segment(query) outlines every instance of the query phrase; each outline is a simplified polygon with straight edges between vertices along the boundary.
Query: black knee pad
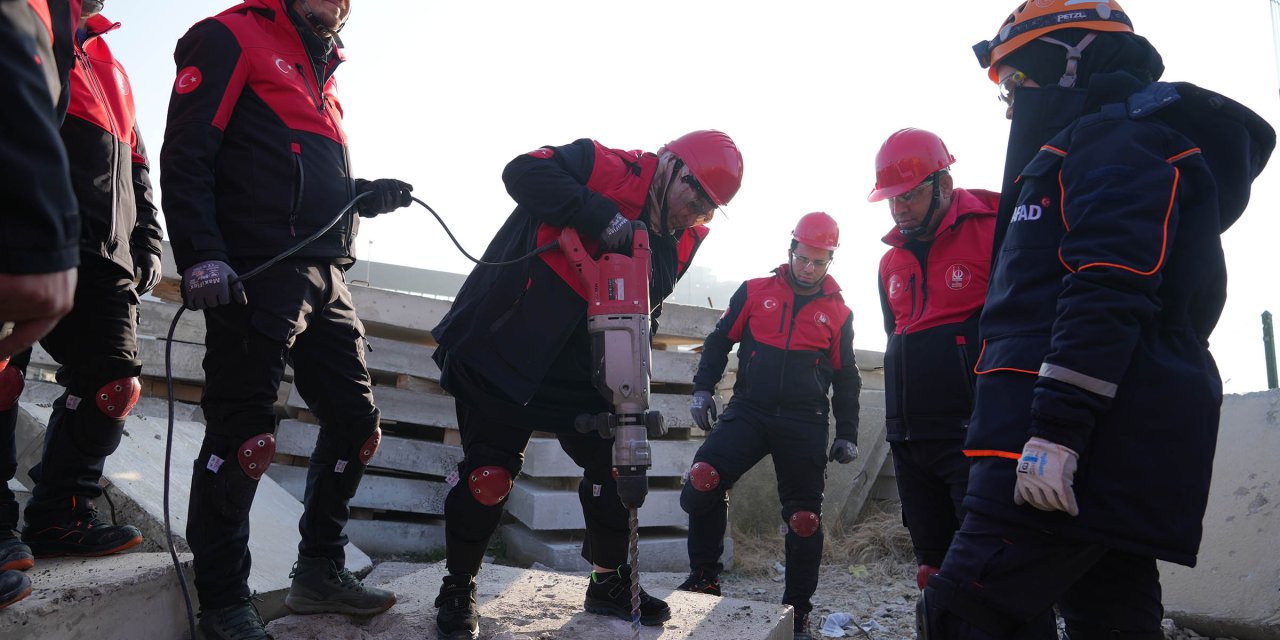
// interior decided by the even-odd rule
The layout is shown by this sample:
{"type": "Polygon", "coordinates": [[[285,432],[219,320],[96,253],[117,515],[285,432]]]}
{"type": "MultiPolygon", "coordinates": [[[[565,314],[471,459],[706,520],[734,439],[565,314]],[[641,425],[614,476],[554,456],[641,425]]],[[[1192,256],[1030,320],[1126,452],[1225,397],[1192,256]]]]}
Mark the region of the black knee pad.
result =
{"type": "Polygon", "coordinates": [[[459,483],[465,485],[468,493],[475,501],[487,507],[497,506],[504,501],[512,488],[514,479],[522,467],[522,461],[519,456],[482,444],[477,444],[469,448],[464,459],[458,466],[459,483]]]}

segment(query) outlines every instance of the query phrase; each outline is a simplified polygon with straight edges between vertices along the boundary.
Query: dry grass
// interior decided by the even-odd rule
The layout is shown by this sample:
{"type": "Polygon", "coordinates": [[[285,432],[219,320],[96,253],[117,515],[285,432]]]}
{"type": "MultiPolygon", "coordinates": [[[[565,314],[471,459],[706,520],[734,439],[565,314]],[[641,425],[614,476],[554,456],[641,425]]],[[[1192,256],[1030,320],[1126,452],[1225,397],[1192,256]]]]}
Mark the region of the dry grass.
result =
{"type": "MultiPolygon", "coordinates": [[[[850,528],[837,523],[824,526],[825,538],[823,556],[824,565],[864,568],[868,573],[884,576],[896,576],[902,573],[902,567],[907,566],[913,575],[915,567],[909,535],[901,520],[901,515],[896,503],[868,504],[860,520],[850,528]]],[[[734,529],[733,572],[746,576],[763,577],[775,574],[775,564],[785,561],[782,535],[747,533],[734,529]]]]}

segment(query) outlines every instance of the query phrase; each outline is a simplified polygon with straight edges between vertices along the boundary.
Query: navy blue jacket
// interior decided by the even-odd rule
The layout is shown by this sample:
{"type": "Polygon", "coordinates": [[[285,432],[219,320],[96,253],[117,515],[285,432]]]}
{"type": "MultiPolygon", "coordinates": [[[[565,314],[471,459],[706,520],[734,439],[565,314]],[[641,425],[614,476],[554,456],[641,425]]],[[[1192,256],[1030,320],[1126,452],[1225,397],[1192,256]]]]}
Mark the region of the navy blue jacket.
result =
{"type": "Polygon", "coordinates": [[[1016,206],[997,223],[1008,225],[990,281],[988,299],[981,318],[976,405],[965,447],[974,462],[965,507],[1133,553],[1193,566],[1199,545],[1217,434],[1223,388],[1207,343],[1225,301],[1226,273],[1220,235],[1244,212],[1252,180],[1261,172],[1275,143],[1274,131],[1257,115],[1229,99],[1186,83],[1144,85],[1123,73],[1111,79],[1093,78],[1090,94],[1109,88],[1101,109],[1078,118],[1047,143],[1022,172],[1016,206]],[[1080,516],[1013,505],[1015,462],[1030,435],[1063,444],[1080,454],[1074,487],[1080,516]]]}

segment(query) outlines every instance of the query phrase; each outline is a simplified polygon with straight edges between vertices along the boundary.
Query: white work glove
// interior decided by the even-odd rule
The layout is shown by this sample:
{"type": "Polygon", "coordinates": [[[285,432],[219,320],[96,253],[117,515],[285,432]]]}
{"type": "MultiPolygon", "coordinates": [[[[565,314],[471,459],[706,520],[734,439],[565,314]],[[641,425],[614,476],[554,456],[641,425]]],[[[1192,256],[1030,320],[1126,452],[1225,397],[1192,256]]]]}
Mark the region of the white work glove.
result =
{"type": "Polygon", "coordinates": [[[1078,516],[1079,512],[1072,486],[1077,464],[1078,454],[1070,448],[1038,437],[1031,437],[1025,445],[1017,467],[1014,501],[1018,505],[1029,504],[1038,509],[1046,511],[1064,511],[1073,516],[1078,516]]]}
{"type": "Polygon", "coordinates": [[[711,392],[703,390],[694,392],[690,410],[692,419],[697,426],[704,431],[709,431],[714,429],[715,423],[717,416],[717,409],[711,392]]]}

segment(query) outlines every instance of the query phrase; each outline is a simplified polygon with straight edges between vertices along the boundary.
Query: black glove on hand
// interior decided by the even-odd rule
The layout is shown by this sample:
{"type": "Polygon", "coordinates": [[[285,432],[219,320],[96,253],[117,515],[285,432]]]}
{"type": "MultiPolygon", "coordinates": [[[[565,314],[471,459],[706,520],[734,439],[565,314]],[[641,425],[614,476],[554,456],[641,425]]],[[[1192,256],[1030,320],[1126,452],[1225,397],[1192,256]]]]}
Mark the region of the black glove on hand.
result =
{"type": "Polygon", "coordinates": [[[633,231],[631,222],[620,213],[616,213],[606,228],[601,232],[600,239],[606,250],[613,252],[629,250],[631,246],[633,231]]]}
{"type": "Polygon", "coordinates": [[[837,462],[841,464],[847,464],[852,462],[858,457],[859,453],[857,445],[848,440],[838,438],[834,440],[830,449],[828,460],[837,462]]]}
{"type": "Polygon", "coordinates": [[[216,307],[233,301],[238,304],[247,304],[247,295],[235,272],[225,261],[209,260],[194,265],[184,270],[182,280],[183,294],[187,308],[194,310],[201,310],[216,307]]]}
{"type": "Polygon", "coordinates": [[[412,185],[395,179],[378,179],[372,181],[357,179],[355,183],[357,194],[372,193],[373,195],[362,198],[356,205],[359,215],[367,218],[390,212],[396,209],[408,206],[412,201],[412,185]]]}
{"type": "Polygon", "coordinates": [[[161,259],[159,255],[146,252],[135,252],[135,269],[137,280],[136,291],[139,296],[144,295],[152,290],[159,282],[162,276],[161,259]]]}
{"type": "Polygon", "coordinates": [[[704,431],[709,431],[714,429],[717,414],[716,405],[710,391],[694,391],[693,400],[690,407],[690,411],[693,422],[704,431]]]}

